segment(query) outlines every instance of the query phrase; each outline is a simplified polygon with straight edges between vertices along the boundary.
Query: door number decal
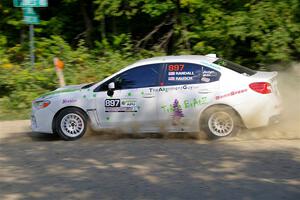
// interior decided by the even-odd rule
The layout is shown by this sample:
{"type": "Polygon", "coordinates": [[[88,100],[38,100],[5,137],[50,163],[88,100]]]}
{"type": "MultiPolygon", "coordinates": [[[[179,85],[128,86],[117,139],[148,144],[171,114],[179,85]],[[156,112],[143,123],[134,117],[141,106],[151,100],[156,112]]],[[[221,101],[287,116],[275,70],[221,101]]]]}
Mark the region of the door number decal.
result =
{"type": "Polygon", "coordinates": [[[105,107],[120,107],[120,99],[106,99],[105,102],[105,107]]]}
{"type": "Polygon", "coordinates": [[[105,99],[104,104],[105,108],[105,112],[138,112],[137,100],[133,98],[129,98],[125,99],[105,99]]]}

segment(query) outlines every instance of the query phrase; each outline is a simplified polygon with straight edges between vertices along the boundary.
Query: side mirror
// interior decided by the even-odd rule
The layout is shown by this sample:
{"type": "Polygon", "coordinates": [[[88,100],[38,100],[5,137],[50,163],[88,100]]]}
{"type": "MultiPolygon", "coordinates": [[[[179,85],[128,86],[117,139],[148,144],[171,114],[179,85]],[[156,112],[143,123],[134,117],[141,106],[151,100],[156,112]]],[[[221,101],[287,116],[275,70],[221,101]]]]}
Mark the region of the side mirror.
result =
{"type": "Polygon", "coordinates": [[[116,83],[112,82],[108,84],[108,89],[110,90],[114,90],[115,88],[115,84],[116,83]]]}
{"type": "Polygon", "coordinates": [[[112,82],[108,84],[108,88],[107,95],[111,97],[113,96],[115,88],[115,84],[116,83],[112,82]]]}

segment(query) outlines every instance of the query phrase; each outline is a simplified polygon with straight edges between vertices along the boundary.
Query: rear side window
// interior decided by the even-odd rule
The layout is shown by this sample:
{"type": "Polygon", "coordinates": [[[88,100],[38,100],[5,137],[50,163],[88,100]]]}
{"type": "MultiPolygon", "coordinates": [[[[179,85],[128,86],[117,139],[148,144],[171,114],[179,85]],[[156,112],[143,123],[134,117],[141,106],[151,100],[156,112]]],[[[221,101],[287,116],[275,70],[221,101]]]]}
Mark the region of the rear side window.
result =
{"type": "Polygon", "coordinates": [[[217,81],[219,80],[221,74],[217,71],[208,67],[203,66],[201,65],[190,63],[167,63],[169,64],[164,64],[165,68],[164,85],[173,85],[192,84],[207,83],[217,81]]]}
{"type": "Polygon", "coordinates": [[[240,65],[224,59],[219,59],[214,62],[214,63],[218,65],[222,66],[229,69],[241,74],[248,75],[246,76],[251,76],[255,74],[257,72],[255,71],[240,65]]]}

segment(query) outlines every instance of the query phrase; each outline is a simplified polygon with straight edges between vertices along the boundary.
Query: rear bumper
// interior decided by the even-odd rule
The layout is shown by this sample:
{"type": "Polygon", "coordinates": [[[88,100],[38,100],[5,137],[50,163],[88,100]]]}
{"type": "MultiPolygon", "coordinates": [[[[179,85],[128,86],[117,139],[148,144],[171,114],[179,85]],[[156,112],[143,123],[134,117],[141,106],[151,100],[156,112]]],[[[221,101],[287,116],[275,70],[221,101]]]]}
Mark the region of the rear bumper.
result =
{"type": "Polygon", "coordinates": [[[281,117],[281,114],[277,115],[275,115],[269,118],[269,124],[271,125],[272,124],[276,124],[280,123],[282,115],[281,117]]]}
{"type": "Polygon", "coordinates": [[[261,99],[261,101],[250,104],[245,105],[245,104],[236,106],[236,110],[240,112],[239,113],[246,128],[256,128],[260,127],[267,126],[270,124],[279,123],[280,121],[282,109],[280,101],[275,101],[271,99],[261,99]]]}

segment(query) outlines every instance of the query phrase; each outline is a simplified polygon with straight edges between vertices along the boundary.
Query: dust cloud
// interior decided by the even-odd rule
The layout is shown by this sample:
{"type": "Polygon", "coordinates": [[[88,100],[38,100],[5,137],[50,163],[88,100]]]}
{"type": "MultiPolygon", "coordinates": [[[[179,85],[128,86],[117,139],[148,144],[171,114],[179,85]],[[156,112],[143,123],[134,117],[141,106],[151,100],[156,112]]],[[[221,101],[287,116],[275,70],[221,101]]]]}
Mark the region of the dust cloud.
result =
{"type": "Polygon", "coordinates": [[[235,138],[236,140],[243,139],[300,139],[300,64],[296,64],[285,71],[279,71],[278,80],[278,88],[280,92],[282,100],[282,114],[280,122],[278,124],[270,125],[266,127],[255,129],[251,129],[245,130],[238,134],[235,138]]]}

